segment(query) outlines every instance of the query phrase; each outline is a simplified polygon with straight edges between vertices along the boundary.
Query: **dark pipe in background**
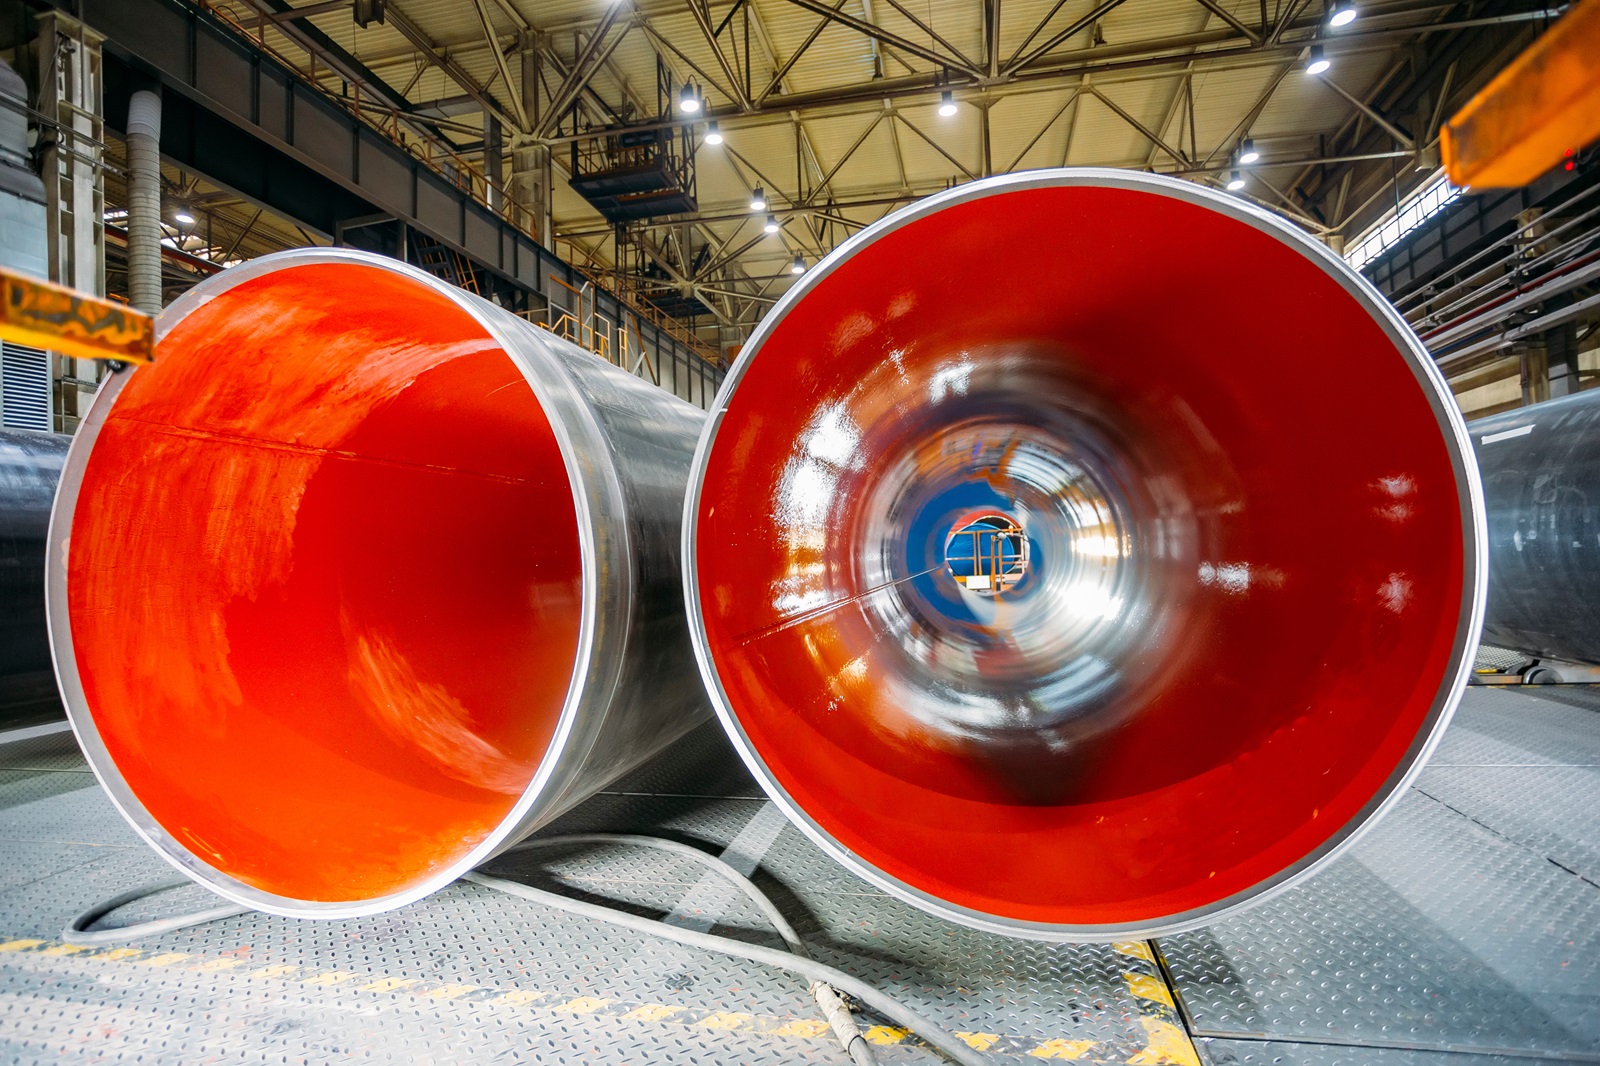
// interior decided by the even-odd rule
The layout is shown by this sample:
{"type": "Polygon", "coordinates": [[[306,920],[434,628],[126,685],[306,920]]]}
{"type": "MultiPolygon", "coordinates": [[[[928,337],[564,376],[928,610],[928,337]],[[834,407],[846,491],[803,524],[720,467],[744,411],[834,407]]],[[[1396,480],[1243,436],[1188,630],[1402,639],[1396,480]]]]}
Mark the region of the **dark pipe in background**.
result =
{"type": "Polygon", "coordinates": [[[42,432],[7,429],[0,430],[0,726],[25,724],[63,716],[52,669],[45,612],[44,573],[51,506],[71,437],[42,432]]]}
{"type": "Polygon", "coordinates": [[[1600,390],[1589,390],[1493,416],[1468,424],[1485,491],[1490,562],[1483,643],[1537,657],[1600,665],[1600,390]]]}

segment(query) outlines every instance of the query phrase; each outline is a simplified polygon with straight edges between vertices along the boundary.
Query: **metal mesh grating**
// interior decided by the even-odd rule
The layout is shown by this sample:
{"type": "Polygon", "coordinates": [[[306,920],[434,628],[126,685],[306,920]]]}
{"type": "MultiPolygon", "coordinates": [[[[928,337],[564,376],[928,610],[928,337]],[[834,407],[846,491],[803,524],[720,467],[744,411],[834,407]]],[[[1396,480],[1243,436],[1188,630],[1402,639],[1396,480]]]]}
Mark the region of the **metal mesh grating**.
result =
{"type": "Polygon", "coordinates": [[[1534,661],[1520,652],[1480,644],[1474,664],[1474,670],[1478,672],[1491,671],[1511,673],[1518,672],[1534,661]]]}

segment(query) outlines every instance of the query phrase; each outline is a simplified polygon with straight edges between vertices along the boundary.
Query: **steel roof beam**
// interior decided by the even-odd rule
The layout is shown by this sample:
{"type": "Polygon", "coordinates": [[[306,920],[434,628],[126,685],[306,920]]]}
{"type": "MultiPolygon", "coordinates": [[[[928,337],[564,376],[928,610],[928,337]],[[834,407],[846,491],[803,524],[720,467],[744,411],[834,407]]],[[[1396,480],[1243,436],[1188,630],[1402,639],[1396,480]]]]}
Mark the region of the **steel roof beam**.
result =
{"type": "MultiPolygon", "coordinates": [[[[1192,60],[1179,75],[1160,124],[1157,128],[1157,132],[1165,134],[1175,118],[1179,116],[1186,97],[1189,101],[1191,114],[1193,109],[1193,82],[1194,64],[1192,60]]],[[[1154,168],[1157,154],[1161,149],[1158,145],[1153,144],[1146,158],[1146,169],[1154,168]]],[[[1178,139],[1182,143],[1183,125],[1179,124],[1178,139]]],[[[1188,158],[1194,159],[1194,151],[1192,147],[1188,158]]],[[[1191,136],[1193,131],[1191,123],[1191,136]]]]}
{"type": "Polygon", "coordinates": [[[505,87],[506,93],[510,96],[516,119],[514,127],[520,133],[527,134],[531,132],[528,117],[511,76],[504,54],[500,48],[490,15],[486,6],[485,0],[473,0],[474,7],[505,87]]]}
{"type": "Polygon", "coordinates": [[[1081,87],[1074,87],[1064,102],[1040,128],[1028,143],[1006,167],[1005,172],[1013,171],[1053,126],[1078,99],[1083,91],[1081,87]]]}
{"type": "MultiPolygon", "coordinates": [[[[838,200],[821,207],[794,206],[783,210],[797,215],[808,214],[822,216],[831,212],[869,207],[898,205],[925,196],[945,188],[943,181],[933,181],[907,190],[838,200]]],[[[1404,151],[1392,151],[1309,158],[1303,157],[1274,162],[1272,167],[1299,167],[1408,158],[1411,153],[1404,151]]],[[[701,214],[694,221],[699,225],[751,218],[748,209],[729,208],[725,210],[712,210],[701,214]]],[[[1225,164],[1154,170],[1170,176],[1193,177],[1222,173],[1231,168],[1231,164],[1225,164]]],[[[635,229],[658,229],[684,225],[682,218],[647,220],[632,224],[635,229]]],[[[563,230],[558,236],[602,236],[611,232],[610,227],[563,230]]]]}
{"type": "Polygon", "coordinates": [[[1403,146],[1414,151],[1418,145],[1413,137],[1393,124],[1374,107],[1347,91],[1329,77],[1322,75],[1318,80],[1332,90],[1366,116],[1403,146]]]}
{"type": "Polygon", "coordinates": [[[561,85],[553,95],[542,119],[533,132],[537,138],[545,138],[580,94],[588,80],[615,49],[627,32],[628,24],[614,37],[608,35],[625,5],[619,2],[609,6],[601,20],[589,37],[583,50],[568,72],[561,85]]]}
{"type": "Polygon", "coordinates": [[[909,121],[897,110],[890,112],[892,118],[899,122],[952,164],[957,167],[968,180],[975,180],[979,177],[920,129],[909,121]]]}
{"type": "Polygon", "coordinates": [[[1044,43],[1021,57],[1014,55],[1004,68],[1002,74],[1011,76],[1038,60],[1083,30],[1091,26],[1127,0],[1102,0],[1094,9],[1074,21],[1067,29],[1056,34],[1044,43]]]}
{"type": "Polygon", "coordinates": [[[923,22],[912,12],[898,0],[883,0],[920,30],[928,35],[931,40],[944,47],[950,55],[958,58],[961,66],[971,71],[981,71],[980,65],[968,57],[960,50],[940,35],[929,25],[923,22]]]}
{"type": "Polygon", "coordinates": [[[513,128],[519,128],[516,118],[455,61],[443,53],[425,32],[391,2],[386,10],[386,24],[391,25],[418,49],[429,63],[445,73],[486,111],[513,128]]]}
{"type": "Polygon", "coordinates": [[[1086,90],[1142,135],[1152,144],[1158,147],[1181,165],[1187,166],[1193,163],[1182,151],[1169,145],[1159,136],[1141,123],[1128,112],[1109,98],[1096,87],[1090,86],[1086,90]]]}
{"type": "MultiPolygon", "coordinates": [[[[755,97],[753,104],[758,109],[773,91],[779,88],[793,66],[805,53],[827,25],[833,20],[824,15],[816,24],[806,38],[791,56],[778,68],[765,88],[755,97]]],[[[845,6],[850,0],[837,0],[832,10],[837,11],[845,6]]]]}
{"type": "Polygon", "coordinates": [[[1261,44],[1262,36],[1260,32],[1241,21],[1214,0],[1196,0],[1200,5],[1222,20],[1254,44],[1261,44]]]}
{"type": "Polygon", "coordinates": [[[409,110],[409,103],[405,97],[311,22],[307,16],[315,12],[309,9],[297,10],[283,0],[241,0],[245,5],[257,13],[256,25],[247,28],[260,29],[263,23],[270,22],[273,28],[349,83],[360,87],[399,111],[409,110]]]}
{"type": "Polygon", "coordinates": [[[918,44],[866,21],[847,14],[843,10],[831,7],[822,0],[786,0],[791,4],[809,10],[855,30],[860,33],[909,54],[918,56],[934,64],[938,68],[957,68],[972,77],[981,79],[985,74],[962,55],[943,55],[934,49],[918,44]]]}
{"type": "Polygon", "coordinates": [[[740,110],[748,112],[753,108],[748,86],[742,84],[738,72],[725,53],[717,36],[720,31],[711,25],[709,13],[700,0],[684,0],[687,6],[702,32],[733,92],[732,98],[740,110]]]}

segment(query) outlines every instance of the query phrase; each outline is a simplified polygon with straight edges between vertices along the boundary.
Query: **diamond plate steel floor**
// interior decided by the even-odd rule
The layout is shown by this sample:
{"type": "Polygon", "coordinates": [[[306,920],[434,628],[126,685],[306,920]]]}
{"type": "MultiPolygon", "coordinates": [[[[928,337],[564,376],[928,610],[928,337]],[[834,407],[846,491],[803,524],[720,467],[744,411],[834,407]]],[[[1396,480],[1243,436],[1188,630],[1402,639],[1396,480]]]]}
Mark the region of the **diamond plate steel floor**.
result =
{"type": "MultiPolygon", "coordinates": [[[[170,869],[140,843],[104,798],[65,731],[0,747],[0,1062],[233,1062],[848,1063],[800,981],[757,965],[691,950],[463,884],[391,914],[345,922],[307,922],[268,916],[237,917],[121,950],[74,951],[58,941],[72,914],[127,887],[170,878],[170,869]]],[[[835,867],[767,802],[712,724],[670,753],[574,811],[548,831],[646,831],[708,848],[748,870],[790,917],[814,954],[916,1004],[999,1063],[1068,1058],[1084,1062],[1197,1063],[1147,945],[1045,946],[978,934],[945,925],[888,898],[835,867]]],[[[753,907],[681,859],[611,846],[504,859],[490,869],[590,898],[624,901],[640,913],[781,947],[753,907]]],[[[861,1016],[885,1064],[943,1061],[902,1032],[861,1016]]],[[[113,919],[128,922],[207,906],[203,891],[186,887],[139,903],[113,919]]]]}
{"type": "MultiPolygon", "coordinates": [[[[1238,919],[1159,943],[1165,974],[1146,944],[1046,946],[980,934],[932,920],[843,872],[781,818],[711,727],[576,810],[548,831],[647,831],[711,849],[749,871],[790,917],[814,954],[914,1003],[999,1063],[1046,1059],[1144,1064],[1288,1063],[1411,1066],[1600,1060],[1600,699],[1569,687],[1558,700],[1507,689],[1473,689],[1434,760],[1401,808],[1325,876],[1238,919]],[[1191,1043],[1173,1009],[1174,994],[1197,1038],[1191,1043]]],[[[119,950],[77,951],[59,944],[60,927],[77,911],[124,888],[170,877],[104,799],[67,733],[53,731],[0,747],[0,1062],[229,1062],[846,1063],[798,980],[461,884],[392,914],[333,924],[244,916],[119,950]]],[[[779,946],[753,909],[692,866],[658,854],[594,847],[506,859],[492,870],[686,925],[779,946]]],[[[896,1029],[868,1030],[883,1063],[942,1061],[896,1029]]],[[[210,896],[188,887],[141,902],[118,922],[207,906],[210,896]]]]}
{"type": "Polygon", "coordinates": [[[1600,1062],[1600,699],[1591,687],[1470,688],[1443,742],[1410,794],[1346,858],[1307,885],[1203,931],[1165,939],[1159,944],[1204,1061],[1215,1064],[1295,1063],[1430,1066],[1446,1063],[1600,1062]]]}

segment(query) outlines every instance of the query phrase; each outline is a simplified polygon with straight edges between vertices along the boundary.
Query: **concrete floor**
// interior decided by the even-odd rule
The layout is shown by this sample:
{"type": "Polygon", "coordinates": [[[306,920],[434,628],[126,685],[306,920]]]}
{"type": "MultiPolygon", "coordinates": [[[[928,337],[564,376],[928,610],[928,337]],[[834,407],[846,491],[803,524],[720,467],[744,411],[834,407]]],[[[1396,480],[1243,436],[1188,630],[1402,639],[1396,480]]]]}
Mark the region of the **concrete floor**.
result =
{"type": "MultiPolygon", "coordinates": [[[[766,802],[713,727],[695,733],[665,757],[577,809],[548,831],[647,831],[702,845],[749,869],[795,923],[814,954],[914,1003],[999,1063],[1055,1059],[1094,1063],[1289,1063],[1406,1066],[1600,1060],[1600,689],[1471,689],[1438,752],[1404,802],[1344,859],[1316,879],[1241,916],[1185,936],[1110,945],[1039,945],[971,932],[930,919],[838,869],[766,802]]],[[[60,929],[78,911],[121,890],[172,876],[107,803],[66,731],[0,734],[0,1062],[254,1062],[822,1063],[846,1061],[796,978],[664,943],[460,883],[404,910],[361,920],[313,923],[252,914],[121,949],[78,950],[60,944],[60,929]]],[[[513,859],[496,870],[588,897],[620,900],[678,923],[779,946],[751,906],[672,857],[599,847],[513,859]]],[[[942,1061],[910,1036],[882,1025],[868,1032],[883,1063],[942,1061]]],[[[208,906],[202,890],[182,887],[118,913],[115,922],[208,906]]]]}

